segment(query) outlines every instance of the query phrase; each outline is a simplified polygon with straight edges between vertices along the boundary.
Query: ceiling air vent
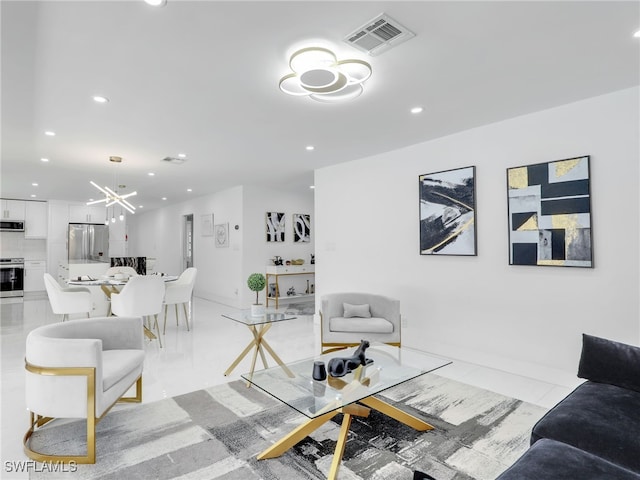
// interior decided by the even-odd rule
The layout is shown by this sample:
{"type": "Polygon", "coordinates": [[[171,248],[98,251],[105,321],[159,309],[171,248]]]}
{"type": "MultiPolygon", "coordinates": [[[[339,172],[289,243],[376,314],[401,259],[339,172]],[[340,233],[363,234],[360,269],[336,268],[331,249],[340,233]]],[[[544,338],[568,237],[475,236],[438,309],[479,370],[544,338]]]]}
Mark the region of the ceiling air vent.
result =
{"type": "Polygon", "coordinates": [[[168,157],[170,156],[163,158],[162,161],[165,162],[173,164],[182,164],[186,161],[185,160],[184,158],[172,157],[168,157]]]}
{"type": "Polygon", "coordinates": [[[385,14],[382,14],[372,20],[345,37],[344,41],[350,45],[373,56],[380,54],[401,43],[415,36],[415,34],[385,14]]]}

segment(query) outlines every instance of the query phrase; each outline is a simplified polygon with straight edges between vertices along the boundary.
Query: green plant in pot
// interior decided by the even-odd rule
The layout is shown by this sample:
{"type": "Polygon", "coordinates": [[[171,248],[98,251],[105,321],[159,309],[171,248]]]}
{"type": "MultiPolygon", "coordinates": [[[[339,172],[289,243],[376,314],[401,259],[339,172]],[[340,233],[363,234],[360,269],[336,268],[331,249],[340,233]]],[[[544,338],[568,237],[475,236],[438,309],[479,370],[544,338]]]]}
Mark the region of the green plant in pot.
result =
{"type": "Polygon", "coordinates": [[[259,292],[265,289],[266,285],[266,279],[264,275],[260,273],[252,273],[247,280],[247,284],[249,289],[256,292],[256,298],[255,302],[251,307],[251,314],[254,316],[260,316],[264,314],[265,309],[263,305],[259,302],[259,292]]]}

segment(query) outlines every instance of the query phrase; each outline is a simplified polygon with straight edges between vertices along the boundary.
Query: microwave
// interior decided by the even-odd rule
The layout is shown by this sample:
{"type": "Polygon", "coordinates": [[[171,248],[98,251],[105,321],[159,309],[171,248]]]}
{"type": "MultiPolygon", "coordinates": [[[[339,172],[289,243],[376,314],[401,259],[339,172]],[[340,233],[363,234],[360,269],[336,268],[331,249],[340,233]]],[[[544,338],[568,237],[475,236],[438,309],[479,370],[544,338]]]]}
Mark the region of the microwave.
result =
{"type": "Polygon", "coordinates": [[[4,220],[0,220],[0,231],[5,232],[9,231],[20,232],[25,232],[25,222],[23,221],[4,220]]]}

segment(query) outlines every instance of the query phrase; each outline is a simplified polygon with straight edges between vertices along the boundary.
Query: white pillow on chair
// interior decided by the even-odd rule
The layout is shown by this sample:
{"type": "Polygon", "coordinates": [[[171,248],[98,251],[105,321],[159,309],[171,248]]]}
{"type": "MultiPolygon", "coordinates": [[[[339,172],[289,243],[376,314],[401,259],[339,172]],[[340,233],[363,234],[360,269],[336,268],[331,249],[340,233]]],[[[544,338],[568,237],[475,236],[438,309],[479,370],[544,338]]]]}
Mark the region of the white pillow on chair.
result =
{"type": "Polygon", "coordinates": [[[344,312],[343,316],[346,318],[358,317],[363,318],[371,318],[370,308],[369,304],[356,305],[352,305],[347,303],[343,303],[344,312]]]}

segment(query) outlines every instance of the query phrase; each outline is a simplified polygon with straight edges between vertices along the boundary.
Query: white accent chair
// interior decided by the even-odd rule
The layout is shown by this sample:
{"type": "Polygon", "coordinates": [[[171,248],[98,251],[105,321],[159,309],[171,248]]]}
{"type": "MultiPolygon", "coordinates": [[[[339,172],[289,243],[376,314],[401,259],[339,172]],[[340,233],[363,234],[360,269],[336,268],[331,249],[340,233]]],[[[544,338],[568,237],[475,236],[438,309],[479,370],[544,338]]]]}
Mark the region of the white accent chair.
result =
{"type": "Polygon", "coordinates": [[[31,331],[27,336],[25,361],[26,375],[26,405],[30,413],[30,427],[24,437],[24,451],[28,457],[37,461],[55,461],[83,463],[95,463],[96,453],[95,430],[96,425],[116,402],[142,402],[142,374],[145,355],[141,317],[96,317],[41,326],[31,331]],[[31,449],[31,437],[39,428],[55,418],[83,418],[87,420],[87,455],[59,455],[37,452],[31,449]],[[122,397],[135,383],[136,397],[122,397]]]}
{"type": "Polygon", "coordinates": [[[164,318],[163,335],[166,331],[167,311],[169,305],[175,305],[176,324],[178,327],[179,321],[178,316],[178,304],[182,304],[184,312],[187,330],[189,331],[189,316],[187,306],[191,299],[197,273],[197,269],[193,267],[189,267],[181,274],[177,280],[171,282],[167,282],[165,286],[166,288],[164,302],[164,318]]]}
{"type": "Polygon", "coordinates": [[[368,293],[347,292],[326,294],[321,297],[321,348],[323,353],[351,346],[359,345],[362,339],[372,342],[381,342],[397,346],[401,346],[401,326],[400,301],[386,296],[368,293]]]}
{"type": "Polygon", "coordinates": [[[63,322],[68,319],[68,314],[75,314],[86,313],[87,318],[90,316],[93,306],[90,289],[83,287],[75,287],[63,288],[52,275],[45,273],[44,278],[45,286],[51,307],[54,314],[63,314],[63,322]]]}
{"type": "Polygon", "coordinates": [[[116,267],[111,267],[107,269],[105,275],[109,276],[113,276],[121,273],[129,276],[130,277],[134,276],[138,276],[138,272],[132,267],[128,266],[114,266],[116,267]]]}
{"type": "Polygon", "coordinates": [[[155,335],[145,326],[144,331],[149,339],[158,339],[160,347],[162,347],[162,342],[160,336],[158,321],[158,315],[162,309],[165,292],[165,283],[161,276],[155,275],[138,275],[130,278],[120,292],[111,294],[111,310],[114,315],[119,316],[137,316],[149,318],[153,316],[154,320],[153,325],[148,321],[151,328],[155,327],[157,335],[155,335]]]}

